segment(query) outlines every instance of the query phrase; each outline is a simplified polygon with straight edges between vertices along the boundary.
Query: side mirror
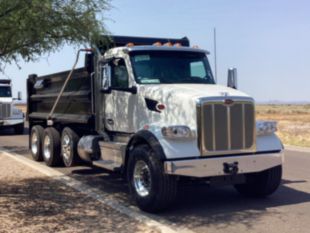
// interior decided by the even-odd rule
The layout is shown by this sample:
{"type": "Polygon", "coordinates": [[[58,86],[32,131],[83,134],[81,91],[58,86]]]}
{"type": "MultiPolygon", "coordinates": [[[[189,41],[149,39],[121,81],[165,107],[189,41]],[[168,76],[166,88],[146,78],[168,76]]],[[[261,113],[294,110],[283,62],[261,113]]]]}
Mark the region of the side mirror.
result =
{"type": "Polygon", "coordinates": [[[101,91],[106,92],[110,92],[111,82],[111,68],[108,64],[104,64],[106,65],[102,66],[101,71],[101,91]]]}
{"type": "Polygon", "coordinates": [[[18,95],[17,99],[20,100],[22,100],[22,92],[20,91],[18,91],[18,95]]]}
{"type": "Polygon", "coordinates": [[[237,89],[237,69],[235,68],[232,68],[228,69],[228,75],[227,86],[232,88],[237,89]]]}

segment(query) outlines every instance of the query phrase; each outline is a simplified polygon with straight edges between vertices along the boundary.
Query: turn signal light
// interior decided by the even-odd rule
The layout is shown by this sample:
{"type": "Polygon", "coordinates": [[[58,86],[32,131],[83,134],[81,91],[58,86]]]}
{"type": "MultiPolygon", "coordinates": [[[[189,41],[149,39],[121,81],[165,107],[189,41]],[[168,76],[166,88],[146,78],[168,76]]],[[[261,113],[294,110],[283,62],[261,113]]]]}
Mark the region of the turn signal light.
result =
{"type": "Polygon", "coordinates": [[[159,102],[156,106],[156,110],[160,111],[160,112],[166,108],[166,106],[164,104],[160,103],[159,102]]]}

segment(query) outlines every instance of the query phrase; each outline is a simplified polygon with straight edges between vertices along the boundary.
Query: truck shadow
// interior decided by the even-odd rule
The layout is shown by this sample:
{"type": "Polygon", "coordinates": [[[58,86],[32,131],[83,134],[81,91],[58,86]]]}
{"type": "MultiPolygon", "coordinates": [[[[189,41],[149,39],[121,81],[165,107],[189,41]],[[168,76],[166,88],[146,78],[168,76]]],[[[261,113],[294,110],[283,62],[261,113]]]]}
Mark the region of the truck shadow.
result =
{"type": "MultiPolygon", "coordinates": [[[[269,197],[259,199],[243,197],[230,186],[220,187],[209,187],[204,185],[186,186],[180,186],[177,198],[174,205],[167,210],[158,214],[157,215],[178,225],[182,225],[188,228],[193,228],[209,226],[222,227],[224,228],[235,225],[237,223],[249,228],[257,224],[257,219],[262,217],[271,215],[274,217],[281,214],[274,209],[269,209],[273,207],[279,207],[310,202],[310,193],[305,192],[289,187],[288,185],[296,183],[296,184],[309,182],[305,180],[288,180],[284,179],[277,192],[269,197]]],[[[73,171],[72,176],[87,183],[88,185],[93,186],[110,195],[126,205],[130,204],[134,204],[128,197],[128,188],[126,182],[118,175],[105,172],[101,169],[96,169],[73,171]]]]}
{"type": "Polygon", "coordinates": [[[208,225],[211,226],[216,226],[216,228],[225,228],[229,226],[233,226],[237,223],[245,226],[250,229],[252,227],[257,224],[258,218],[271,215],[275,217],[282,215],[274,209],[269,209],[275,207],[280,207],[310,202],[310,193],[297,190],[287,186],[288,183],[303,182],[305,181],[298,181],[284,180],[284,182],[279,188],[276,193],[266,198],[257,199],[253,198],[247,198],[242,196],[231,187],[211,188],[202,187],[190,188],[190,187],[180,190],[178,198],[175,205],[176,208],[172,208],[161,214],[161,216],[171,221],[179,224],[183,224],[191,228],[194,228],[208,225]]]}

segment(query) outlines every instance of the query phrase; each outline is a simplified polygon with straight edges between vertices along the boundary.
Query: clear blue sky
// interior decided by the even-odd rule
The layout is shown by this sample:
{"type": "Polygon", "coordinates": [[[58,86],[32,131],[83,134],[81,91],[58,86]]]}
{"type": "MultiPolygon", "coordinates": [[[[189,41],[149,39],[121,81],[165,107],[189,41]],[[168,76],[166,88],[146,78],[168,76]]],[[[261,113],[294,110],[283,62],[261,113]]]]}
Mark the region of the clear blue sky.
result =
{"type": "MultiPolygon", "coordinates": [[[[115,0],[111,2],[113,8],[107,15],[106,25],[111,33],[119,35],[170,37],[179,37],[187,36],[193,44],[210,51],[210,62],[213,68],[213,28],[216,27],[217,33],[218,80],[220,84],[226,85],[228,67],[238,67],[239,89],[251,95],[258,101],[278,100],[283,101],[310,101],[310,1],[304,0],[293,1],[289,0],[201,0],[189,1],[167,0],[146,1],[136,0],[115,0]]],[[[42,75],[71,68],[75,55],[75,49],[66,46],[57,53],[48,55],[34,63],[20,63],[21,71],[14,65],[7,66],[5,71],[7,76],[13,79],[15,93],[21,89],[25,98],[25,83],[28,74],[35,73],[42,75]]]]}

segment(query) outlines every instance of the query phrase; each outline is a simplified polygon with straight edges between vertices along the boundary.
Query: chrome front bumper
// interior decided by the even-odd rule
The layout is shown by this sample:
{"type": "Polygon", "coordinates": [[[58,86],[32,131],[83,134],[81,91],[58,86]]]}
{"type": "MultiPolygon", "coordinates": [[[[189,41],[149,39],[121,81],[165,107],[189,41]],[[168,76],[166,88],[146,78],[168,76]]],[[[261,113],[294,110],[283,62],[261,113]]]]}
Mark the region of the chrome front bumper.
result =
{"type": "Polygon", "coordinates": [[[23,123],[24,122],[24,118],[19,118],[15,119],[0,119],[0,127],[3,126],[11,126],[23,123]]]}
{"type": "Polygon", "coordinates": [[[284,160],[284,156],[283,151],[276,153],[263,153],[251,155],[233,156],[226,157],[204,158],[184,160],[166,161],[164,163],[164,168],[166,174],[196,177],[210,177],[215,176],[230,175],[223,171],[226,164],[231,164],[238,163],[238,170],[237,174],[242,174],[246,173],[259,172],[282,164],[284,160]]]}

